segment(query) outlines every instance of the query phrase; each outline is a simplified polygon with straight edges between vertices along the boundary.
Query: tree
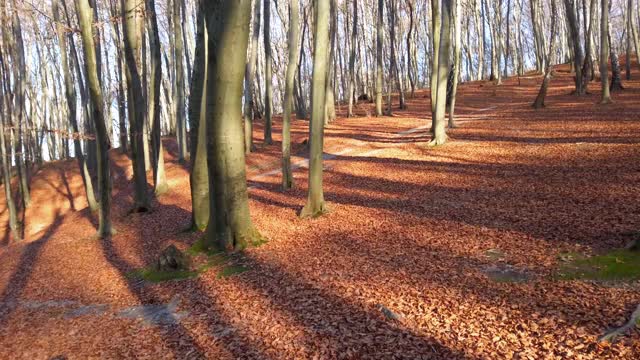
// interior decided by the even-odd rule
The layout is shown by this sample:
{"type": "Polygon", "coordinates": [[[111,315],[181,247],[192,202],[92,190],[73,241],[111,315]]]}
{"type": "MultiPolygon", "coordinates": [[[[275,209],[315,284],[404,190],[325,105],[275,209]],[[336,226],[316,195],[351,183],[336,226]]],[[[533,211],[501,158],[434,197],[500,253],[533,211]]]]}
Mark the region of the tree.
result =
{"type": "Polygon", "coordinates": [[[145,101],[143,97],[140,73],[142,66],[140,58],[140,34],[142,30],[142,18],[138,0],[121,0],[124,38],[125,75],[127,80],[128,98],[128,116],[130,124],[130,138],[135,188],[133,212],[147,212],[150,207],[147,185],[145,161],[144,157],[143,144],[145,101]]]}
{"type": "Polygon", "coordinates": [[[600,65],[601,87],[601,103],[606,104],[611,102],[608,73],[609,41],[608,37],[609,17],[609,0],[601,0],[601,36],[600,43],[601,41],[600,52],[600,65]]]}
{"type": "Polygon", "coordinates": [[[147,25],[149,37],[150,59],[150,63],[151,67],[150,72],[151,82],[148,93],[147,110],[147,114],[152,126],[151,134],[152,144],[152,164],[153,170],[155,194],[158,196],[168,191],[168,186],[166,178],[164,162],[164,154],[161,136],[160,111],[160,89],[162,73],[161,48],[156,13],[155,0],[147,0],[147,25]]]}
{"type": "MultiPolygon", "coordinates": [[[[358,0],[353,0],[353,13],[352,28],[349,61],[349,77],[348,92],[346,96],[348,97],[348,117],[354,117],[353,109],[353,105],[355,96],[355,83],[356,75],[355,71],[356,53],[357,34],[358,26],[358,0]]],[[[314,55],[314,75],[315,73],[315,53],[314,55]]],[[[319,14],[315,15],[319,17],[319,14]]],[[[317,46],[315,49],[317,50],[317,46]]]]}
{"type": "Polygon", "coordinates": [[[109,157],[108,152],[110,145],[105,123],[103,108],[102,92],[98,78],[96,66],[96,56],[92,30],[93,24],[93,12],[87,0],[75,0],[75,6],[81,31],[85,60],[85,70],[91,101],[93,113],[92,116],[96,130],[97,156],[98,182],[100,195],[99,198],[99,226],[97,235],[101,237],[111,236],[114,232],[111,221],[111,180],[109,166],[109,157]]]}
{"type": "Polygon", "coordinates": [[[453,11],[452,11],[454,26],[454,49],[453,54],[454,58],[453,71],[453,81],[451,94],[449,108],[449,122],[448,124],[449,128],[456,128],[455,115],[455,110],[457,90],[459,78],[461,63],[461,26],[460,22],[461,12],[460,0],[453,0],[453,11]]]}
{"type": "Polygon", "coordinates": [[[299,36],[299,7],[298,0],[291,0],[289,9],[290,19],[288,39],[289,45],[289,56],[286,73],[286,77],[282,137],[282,185],[284,189],[289,189],[293,187],[293,179],[290,156],[291,150],[291,142],[290,133],[291,117],[293,106],[293,97],[294,83],[297,61],[299,54],[298,38],[299,36]]]}
{"type": "Polygon", "coordinates": [[[172,25],[174,63],[175,67],[174,84],[174,115],[177,129],[178,153],[178,161],[184,162],[187,156],[186,125],[184,111],[185,107],[184,94],[185,83],[184,74],[184,46],[180,12],[181,13],[182,6],[179,5],[184,1],[180,0],[172,0],[172,9],[171,13],[172,17],[171,25],[172,25]]]}
{"type": "Polygon", "coordinates": [[[383,74],[384,68],[383,55],[384,33],[384,0],[378,0],[377,27],[376,33],[377,35],[376,51],[376,116],[382,116],[383,114],[382,106],[383,84],[383,74]]]}
{"type": "Polygon", "coordinates": [[[575,83],[575,89],[574,94],[580,96],[586,94],[587,90],[587,84],[584,80],[582,69],[584,58],[583,51],[580,42],[580,31],[577,18],[575,0],[564,0],[565,4],[565,11],[568,23],[568,27],[570,31],[570,40],[573,46],[573,67],[575,70],[575,75],[574,79],[575,83]]]}
{"type": "Polygon", "coordinates": [[[255,116],[255,86],[256,72],[258,57],[257,58],[259,36],[260,32],[261,0],[254,0],[255,3],[253,13],[253,31],[249,45],[247,67],[245,78],[245,94],[244,117],[244,121],[245,151],[247,154],[253,151],[253,123],[255,116]]]}
{"type": "Polygon", "coordinates": [[[441,24],[439,46],[437,68],[433,68],[432,71],[437,74],[437,87],[435,103],[434,131],[434,135],[429,144],[431,146],[443,145],[447,139],[445,124],[446,98],[448,77],[450,69],[450,44],[451,28],[450,24],[451,20],[452,4],[452,0],[442,0],[441,24]]]}
{"type": "Polygon", "coordinates": [[[552,76],[552,65],[554,62],[554,57],[556,49],[556,42],[555,40],[557,32],[557,8],[555,0],[551,0],[551,28],[550,47],[548,52],[546,58],[545,62],[546,66],[544,78],[537,96],[532,106],[536,109],[540,108],[545,107],[545,99],[550,81],[552,76]]]}
{"type": "Polygon", "coordinates": [[[92,180],[87,167],[80,141],[80,133],[77,120],[76,104],[77,96],[71,75],[67,53],[67,40],[63,24],[60,19],[60,12],[58,0],[54,0],[52,4],[53,13],[56,24],[57,37],[60,48],[60,59],[65,85],[65,93],[68,109],[68,119],[74,133],[73,139],[75,156],[77,160],[84,186],[88,204],[90,209],[94,211],[98,209],[98,204],[95,197],[92,180]]]}
{"type": "Polygon", "coordinates": [[[273,143],[272,136],[272,117],[273,105],[272,70],[273,62],[272,58],[271,39],[270,30],[271,32],[271,25],[270,21],[271,15],[271,0],[264,0],[264,28],[263,32],[264,36],[265,60],[265,113],[264,140],[265,144],[269,145],[273,143]]]}
{"type": "MultiPolygon", "coordinates": [[[[310,127],[309,184],[307,201],[299,216],[303,218],[322,216],[327,211],[322,188],[323,167],[322,163],[323,149],[323,134],[324,128],[323,123],[325,107],[325,96],[327,56],[329,21],[329,0],[314,0],[315,10],[315,23],[313,62],[312,91],[312,111],[310,127]]],[[[350,91],[349,96],[353,95],[350,91]]]]}
{"type": "Polygon", "coordinates": [[[251,0],[213,0],[205,2],[204,7],[209,39],[207,95],[207,131],[208,139],[207,154],[211,208],[206,241],[209,246],[226,250],[239,250],[261,237],[253,226],[249,213],[242,120],[242,96],[248,40],[251,5],[251,0]]]}
{"type": "MultiPolygon", "coordinates": [[[[3,100],[0,104],[0,115],[2,115],[2,119],[0,119],[0,159],[2,167],[3,181],[4,185],[6,202],[9,213],[9,227],[12,233],[14,240],[21,240],[21,232],[20,225],[18,221],[16,205],[12,195],[11,180],[11,165],[9,160],[10,156],[10,152],[7,150],[6,141],[7,132],[5,132],[4,121],[4,111],[8,102],[8,94],[4,94],[3,91],[4,86],[0,86],[0,94],[3,100]]],[[[0,46],[0,63],[4,63],[2,49],[0,46]]],[[[4,82],[5,78],[0,76],[0,82],[4,82]]]]}
{"type": "Polygon", "coordinates": [[[203,5],[203,0],[198,0],[198,15],[196,23],[196,43],[193,68],[192,69],[189,114],[189,120],[191,131],[192,154],[191,159],[190,183],[192,206],[192,229],[201,231],[205,230],[208,224],[210,216],[210,201],[209,178],[207,163],[207,94],[208,72],[208,34],[203,5]]]}

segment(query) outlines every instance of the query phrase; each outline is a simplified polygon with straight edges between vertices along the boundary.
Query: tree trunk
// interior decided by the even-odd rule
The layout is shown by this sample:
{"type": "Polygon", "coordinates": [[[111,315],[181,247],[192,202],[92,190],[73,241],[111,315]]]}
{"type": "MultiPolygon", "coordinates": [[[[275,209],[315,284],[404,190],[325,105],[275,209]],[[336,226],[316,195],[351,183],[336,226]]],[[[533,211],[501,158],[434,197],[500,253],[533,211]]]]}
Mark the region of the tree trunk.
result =
{"type": "MultiPolygon", "coordinates": [[[[312,112],[310,128],[309,182],[309,186],[307,202],[299,216],[303,218],[320,216],[327,211],[323,193],[323,133],[324,129],[323,124],[325,105],[325,96],[327,56],[329,25],[329,0],[313,0],[316,8],[314,43],[312,89],[312,112]]],[[[355,58],[355,50],[352,46],[352,54],[355,58]]],[[[357,28],[354,25],[354,36],[357,28]]],[[[353,72],[350,78],[353,82],[353,72]]],[[[349,96],[353,93],[350,89],[349,96]]],[[[355,35],[352,40],[355,42],[355,35]]],[[[354,4],[358,3],[354,0],[354,4]]]]}
{"type": "Polygon", "coordinates": [[[334,64],[335,60],[335,51],[337,31],[337,5],[336,0],[331,0],[330,41],[330,52],[327,60],[328,64],[326,90],[326,106],[324,123],[326,125],[336,119],[334,84],[335,68],[334,64]]]}
{"type": "MultiPolygon", "coordinates": [[[[60,61],[62,65],[62,72],[64,76],[65,88],[65,92],[68,109],[68,119],[73,131],[74,153],[79,165],[79,169],[83,182],[89,208],[93,211],[98,210],[98,204],[96,200],[91,177],[88,170],[85,160],[81,145],[79,127],[78,127],[76,106],[77,96],[69,67],[69,62],[67,56],[67,41],[64,28],[60,19],[58,0],[54,0],[52,6],[54,18],[56,26],[58,41],[60,48],[60,61]]],[[[63,5],[66,9],[66,5],[63,0],[63,5]]]]}
{"type": "Polygon", "coordinates": [[[256,92],[255,87],[256,68],[258,59],[257,55],[258,51],[260,28],[261,6],[261,0],[254,0],[255,4],[253,10],[253,31],[249,47],[249,51],[247,67],[247,73],[245,77],[245,96],[244,119],[244,127],[245,149],[246,154],[247,154],[253,151],[253,123],[255,116],[255,96],[256,92]]]}
{"type": "Polygon", "coordinates": [[[124,38],[124,52],[128,94],[128,114],[130,125],[130,138],[132,153],[132,162],[134,177],[134,203],[133,212],[148,212],[150,205],[147,190],[147,183],[143,144],[144,118],[145,109],[139,69],[141,68],[140,57],[140,35],[142,28],[142,19],[137,0],[121,0],[122,10],[122,19],[124,38]]]}
{"type": "Polygon", "coordinates": [[[535,109],[539,109],[545,106],[545,100],[548,88],[552,75],[552,65],[555,61],[554,60],[556,45],[555,39],[557,34],[557,8],[555,0],[551,0],[551,29],[550,46],[549,51],[546,56],[546,67],[542,85],[534,102],[532,105],[535,109]]]}
{"type": "Polygon", "coordinates": [[[571,42],[573,46],[573,67],[575,71],[575,89],[574,94],[580,96],[586,94],[587,90],[587,84],[583,81],[582,68],[584,57],[580,43],[580,31],[574,4],[574,0],[564,0],[565,4],[565,11],[570,33],[571,42]]]}
{"type": "Polygon", "coordinates": [[[85,59],[85,69],[89,91],[91,98],[92,108],[93,112],[92,116],[96,130],[98,181],[100,196],[99,226],[97,236],[102,237],[111,236],[114,232],[111,222],[111,180],[109,166],[109,158],[108,151],[110,146],[106,128],[103,109],[102,92],[98,79],[98,75],[96,65],[96,57],[92,31],[93,23],[93,13],[87,0],[75,0],[76,11],[81,30],[85,59]]]}
{"type": "Polygon", "coordinates": [[[449,122],[448,124],[449,128],[456,128],[455,115],[455,110],[457,90],[459,80],[459,76],[461,68],[461,11],[460,0],[453,0],[453,11],[452,11],[454,27],[454,53],[453,80],[449,111],[449,122]]]}
{"type": "Polygon", "coordinates": [[[438,68],[434,70],[437,74],[436,111],[434,121],[434,134],[433,138],[429,144],[431,146],[443,145],[447,139],[445,124],[446,98],[448,76],[450,68],[450,43],[451,29],[450,24],[452,8],[452,0],[442,0],[441,28],[440,33],[438,68]]]}
{"type": "Polygon", "coordinates": [[[432,123],[431,132],[433,132],[435,128],[435,121],[436,103],[438,83],[438,62],[439,60],[441,23],[442,19],[440,9],[441,0],[431,1],[432,31],[432,51],[433,55],[432,58],[430,84],[432,123]]]}
{"type": "Polygon", "coordinates": [[[284,104],[284,112],[282,130],[282,185],[284,189],[289,189],[293,187],[293,178],[290,159],[291,151],[291,135],[290,137],[291,116],[293,105],[293,96],[295,72],[300,49],[298,45],[299,29],[299,5],[298,0],[291,0],[289,9],[290,19],[288,39],[289,55],[286,73],[285,95],[284,104]]]}
{"type": "Polygon", "coordinates": [[[265,105],[264,143],[268,145],[273,144],[272,135],[272,121],[273,101],[272,72],[273,62],[272,57],[271,38],[270,34],[271,30],[270,22],[271,14],[271,0],[264,0],[264,27],[263,31],[264,37],[265,63],[265,105]]]}
{"type": "Polygon", "coordinates": [[[203,5],[203,0],[198,0],[198,9],[195,52],[191,80],[189,116],[192,149],[190,180],[192,207],[192,229],[202,231],[206,230],[210,217],[210,200],[209,177],[207,162],[207,101],[208,67],[208,34],[203,5]]]}
{"type": "MultiPolygon", "coordinates": [[[[356,51],[357,36],[358,22],[358,0],[353,0],[353,20],[351,38],[349,64],[349,83],[347,96],[348,98],[348,117],[353,117],[354,115],[353,109],[355,93],[355,79],[356,75],[355,73],[356,51]]],[[[315,53],[314,55],[314,74],[315,72],[315,53]]],[[[325,0],[320,0],[321,3],[325,0]]]]}
{"type": "Polygon", "coordinates": [[[251,0],[210,0],[204,4],[209,37],[207,100],[207,118],[209,186],[211,190],[211,209],[206,240],[208,245],[228,251],[239,250],[258,239],[259,235],[252,224],[249,212],[242,119],[242,97],[251,10],[251,0]]]}
{"type": "Polygon", "coordinates": [[[164,162],[164,154],[161,136],[160,115],[160,90],[162,73],[161,46],[159,35],[156,12],[155,0],[147,0],[147,23],[149,38],[150,62],[151,67],[150,72],[151,85],[148,92],[147,110],[148,118],[151,124],[152,163],[154,180],[154,190],[157,197],[168,190],[168,184],[166,178],[164,162]]]}
{"type": "Polygon", "coordinates": [[[186,129],[184,91],[185,86],[184,71],[184,46],[181,21],[180,13],[182,7],[180,6],[181,0],[172,0],[173,7],[172,16],[172,28],[174,43],[174,52],[175,72],[174,79],[175,83],[174,92],[174,113],[176,125],[176,129],[178,144],[178,158],[179,162],[183,163],[188,155],[186,129]]]}
{"type": "Polygon", "coordinates": [[[384,35],[384,0],[378,0],[377,26],[376,63],[376,116],[381,117],[383,114],[382,105],[383,99],[383,76],[384,68],[383,57],[384,35]]]}
{"type": "Polygon", "coordinates": [[[601,0],[601,33],[600,39],[601,43],[600,50],[600,65],[601,87],[601,104],[611,103],[608,74],[609,41],[608,37],[609,17],[609,0],[601,0]]]}

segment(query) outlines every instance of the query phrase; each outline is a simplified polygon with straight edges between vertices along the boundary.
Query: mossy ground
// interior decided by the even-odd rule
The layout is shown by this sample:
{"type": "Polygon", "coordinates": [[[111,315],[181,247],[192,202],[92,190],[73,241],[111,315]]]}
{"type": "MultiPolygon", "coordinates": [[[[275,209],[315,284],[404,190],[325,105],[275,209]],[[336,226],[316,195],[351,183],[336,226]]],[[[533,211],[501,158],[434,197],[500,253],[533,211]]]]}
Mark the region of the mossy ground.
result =
{"type": "MultiPolygon", "coordinates": [[[[172,271],[159,271],[153,265],[148,267],[131,271],[128,276],[134,278],[138,278],[155,283],[174,280],[181,280],[194,278],[203,273],[215,267],[220,267],[217,278],[226,278],[248,271],[249,268],[237,265],[229,264],[230,260],[229,256],[222,251],[207,246],[203,238],[201,238],[185,251],[185,255],[189,258],[190,268],[186,270],[172,271]]],[[[267,242],[266,238],[260,237],[250,243],[250,246],[255,247],[261,246],[267,242]]]]}
{"type": "Polygon", "coordinates": [[[573,280],[573,279],[596,280],[607,281],[636,280],[640,279],[640,252],[619,249],[605,254],[593,256],[586,256],[582,254],[572,253],[561,254],[560,257],[564,262],[559,269],[558,277],[561,279],[573,280]]]}

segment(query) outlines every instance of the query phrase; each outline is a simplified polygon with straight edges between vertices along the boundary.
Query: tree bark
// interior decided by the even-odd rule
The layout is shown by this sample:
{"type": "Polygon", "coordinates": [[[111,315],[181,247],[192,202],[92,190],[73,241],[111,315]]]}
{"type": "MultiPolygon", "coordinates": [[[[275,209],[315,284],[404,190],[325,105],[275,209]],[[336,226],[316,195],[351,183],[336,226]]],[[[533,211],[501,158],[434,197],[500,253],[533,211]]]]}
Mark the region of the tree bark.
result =
{"type": "Polygon", "coordinates": [[[454,49],[453,54],[454,58],[453,71],[453,81],[449,111],[449,120],[448,124],[449,128],[453,128],[457,127],[455,120],[455,110],[457,90],[459,80],[459,76],[461,68],[461,11],[460,0],[453,0],[453,11],[452,11],[454,27],[453,29],[454,33],[454,49]]]}
{"type": "Polygon", "coordinates": [[[132,162],[134,177],[134,201],[133,212],[147,212],[150,207],[147,185],[143,143],[144,119],[145,106],[142,94],[142,86],[140,76],[141,63],[140,58],[140,36],[142,25],[141,9],[139,9],[137,0],[121,0],[124,38],[125,75],[127,80],[128,98],[128,114],[130,125],[130,138],[132,153],[132,162]]]}
{"type": "Polygon", "coordinates": [[[441,26],[439,46],[439,55],[437,71],[433,70],[437,75],[436,110],[434,121],[434,134],[433,138],[429,144],[431,146],[443,145],[447,139],[445,124],[446,98],[448,77],[450,68],[450,24],[452,8],[452,0],[442,0],[441,26]]]}
{"type": "MultiPolygon", "coordinates": [[[[358,22],[358,0],[353,0],[353,15],[352,28],[350,49],[349,64],[349,81],[347,97],[348,97],[348,117],[353,117],[354,115],[353,109],[355,93],[355,79],[356,75],[355,73],[356,51],[357,36],[358,22]]],[[[315,55],[314,57],[314,74],[315,72],[315,55]]]]}
{"type": "Polygon", "coordinates": [[[265,105],[264,103],[265,108],[264,143],[268,145],[273,144],[272,135],[272,122],[273,100],[272,75],[272,70],[273,62],[272,57],[271,38],[270,34],[271,28],[270,24],[271,12],[271,0],[264,0],[264,27],[263,31],[264,37],[265,63],[265,105]]]}
{"type": "Polygon", "coordinates": [[[150,73],[151,85],[148,92],[147,110],[148,118],[151,123],[152,164],[153,170],[155,194],[158,196],[164,193],[168,190],[168,185],[165,172],[164,159],[164,153],[161,136],[160,111],[160,90],[162,73],[161,46],[159,35],[156,12],[155,0],[147,0],[147,23],[149,38],[150,60],[150,73]]]}
{"type": "Polygon", "coordinates": [[[98,181],[100,195],[99,206],[99,226],[97,235],[100,237],[108,237],[114,233],[111,221],[111,182],[108,151],[110,146],[106,128],[103,109],[102,92],[98,79],[98,75],[96,65],[96,57],[92,31],[93,23],[93,13],[87,0],[75,0],[76,11],[81,30],[83,47],[85,56],[85,69],[89,91],[91,98],[92,108],[93,112],[92,116],[96,130],[98,181]]]}
{"type": "Polygon", "coordinates": [[[548,89],[549,84],[552,76],[552,65],[554,62],[554,58],[556,46],[556,42],[555,40],[557,33],[557,11],[556,0],[551,0],[551,28],[550,47],[545,59],[546,66],[545,73],[542,84],[539,91],[537,96],[532,106],[536,109],[540,108],[545,107],[545,100],[548,89]]]}
{"type": "Polygon", "coordinates": [[[259,235],[252,224],[249,212],[242,119],[242,96],[249,30],[251,7],[251,0],[210,0],[204,4],[209,37],[207,100],[207,118],[209,187],[211,191],[211,211],[207,231],[206,242],[210,246],[229,251],[238,250],[259,239],[259,235]]]}
{"type": "Polygon", "coordinates": [[[290,132],[291,122],[291,117],[293,105],[293,97],[294,83],[297,61],[300,49],[298,44],[299,30],[299,5],[298,0],[291,0],[289,4],[290,21],[288,39],[289,55],[286,73],[285,95],[284,104],[284,111],[282,133],[282,185],[284,189],[289,189],[293,187],[293,179],[290,156],[291,154],[291,136],[290,132]]]}
{"type": "Polygon", "coordinates": [[[191,161],[190,183],[192,206],[192,229],[202,231],[206,230],[210,217],[210,199],[209,176],[207,164],[207,106],[208,68],[208,54],[209,50],[208,33],[203,4],[204,0],[198,0],[198,7],[197,25],[196,34],[196,42],[191,80],[189,119],[191,131],[192,154],[191,161]]]}
{"type": "Polygon", "coordinates": [[[383,78],[384,66],[383,57],[384,35],[384,0],[378,0],[377,26],[376,37],[377,35],[376,54],[376,116],[381,117],[383,114],[382,105],[383,99],[383,78]]]}
{"type": "MultiPolygon", "coordinates": [[[[325,107],[326,66],[329,26],[329,0],[314,0],[315,8],[315,24],[312,83],[312,112],[310,128],[309,182],[309,186],[307,202],[300,214],[302,218],[322,216],[327,210],[323,193],[323,134],[324,128],[323,123],[325,107]]],[[[354,25],[354,34],[356,28],[354,25]]]]}
{"type": "Polygon", "coordinates": [[[74,133],[73,138],[75,156],[77,160],[85,191],[89,208],[95,212],[98,208],[98,204],[96,200],[91,177],[86,164],[80,141],[80,134],[77,119],[77,110],[76,106],[77,96],[69,67],[69,61],[67,55],[67,41],[65,31],[60,18],[60,14],[58,0],[54,0],[52,6],[54,18],[60,50],[60,59],[62,66],[62,72],[64,76],[65,88],[65,92],[68,109],[68,119],[74,133]]]}
{"type": "Polygon", "coordinates": [[[608,68],[609,46],[610,46],[608,37],[609,17],[609,0],[601,0],[601,31],[600,61],[601,91],[601,104],[611,103],[608,74],[608,68]]]}

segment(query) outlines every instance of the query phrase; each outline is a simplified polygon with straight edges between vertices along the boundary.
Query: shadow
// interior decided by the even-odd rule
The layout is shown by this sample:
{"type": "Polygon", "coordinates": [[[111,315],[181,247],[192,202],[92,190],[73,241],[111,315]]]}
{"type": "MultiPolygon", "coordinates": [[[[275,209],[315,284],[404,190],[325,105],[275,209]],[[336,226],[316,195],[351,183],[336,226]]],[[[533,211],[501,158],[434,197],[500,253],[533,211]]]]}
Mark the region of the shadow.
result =
{"type": "MultiPolygon", "coordinates": [[[[235,327],[222,314],[222,308],[217,300],[209,296],[198,278],[180,281],[178,286],[172,286],[178,282],[169,282],[150,287],[142,281],[128,276],[136,268],[130,263],[118,254],[117,246],[114,242],[114,238],[101,239],[103,253],[108,262],[119,272],[122,278],[126,282],[128,290],[137,298],[139,304],[157,304],[168,303],[167,290],[174,296],[179,296],[180,300],[179,306],[192,314],[190,322],[196,322],[211,331],[205,331],[215,337],[217,332],[223,338],[230,332],[235,332],[235,327]]],[[[131,215],[129,229],[123,223],[123,232],[133,232],[136,236],[135,243],[138,256],[142,258],[146,264],[153,264],[161,250],[160,245],[167,241],[175,240],[176,230],[182,228],[190,223],[190,213],[178,207],[170,205],[154,207],[154,211],[141,220],[138,215],[131,215]],[[167,228],[161,230],[153,229],[154,234],[166,234],[166,237],[147,237],[148,233],[144,228],[143,223],[157,223],[157,219],[149,219],[154,216],[165,220],[169,214],[177,221],[167,223],[167,228]]],[[[174,357],[181,359],[195,359],[208,358],[210,349],[206,350],[201,342],[191,335],[193,331],[182,324],[180,320],[174,318],[174,324],[160,324],[154,325],[163,329],[161,333],[164,339],[164,344],[168,346],[172,352],[174,357]]],[[[227,338],[217,343],[234,358],[240,358],[253,354],[261,358],[268,358],[256,348],[251,345],[251,339],[243,337],[241,333],[234,333],[233,342],[240,342],[241,346],[231,346],[227,343],[232,338],[227,338]]],[[[133,240],[128,240],[125,246],[131,246],[133,240]]],[[[195,241],[191,235],[190,241],[195,241]]]]}
{"type": "Polygon", "coordinates": [[[352,358],[407,358],[476,359],[474,357],[448,347],[425,335],[416,333],[402,324],[386,320],[381,312],[375,308],[375,304],[368,304],[353,298],[349,300],[339,295],[318,278],[313,281],[305,280],[307,274],[290,273],[282,266],[262,261],[246,253],[242,260],[243,265],[251,269],[247,276],[236,276],[234,281],[240,282],[262,296],[260,301],[265,301],[268,307],[274,309],[303,329],[304,346],[299,346],[311,352],[301,356],[328,358],[337,358],[342,355],[352,358]]]}
{"type": "Polygon", "coordinates": [[[58,212],[55,217],[55,221],[44,232],[38,239],[28,243],[22,249],[18,264],[10,278],[7,282],[5,287],[0,295],[0,326],[4,326],[6,321],[10,316],[22,291],[27,285],[32,272],[36,267],[35,263],[40,254],[47,243],[53,236],[62,223],[63,219],[58,212]]]}
{"type": "Polygon", "coordinates": [[[62,182],[66,190],[66,196],[70,204],[70,206],[71,210],[76,211],[76,209],[74,201],[74,197],[71,190],[68,182],[66,176],[66,174],[62,166],[59,170],[60,176],[62,180],[62,182]]]}

